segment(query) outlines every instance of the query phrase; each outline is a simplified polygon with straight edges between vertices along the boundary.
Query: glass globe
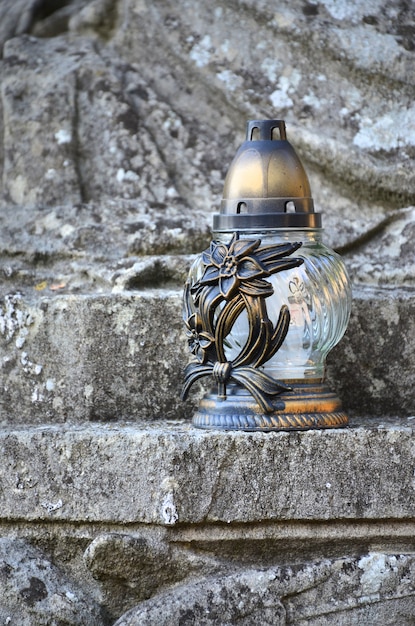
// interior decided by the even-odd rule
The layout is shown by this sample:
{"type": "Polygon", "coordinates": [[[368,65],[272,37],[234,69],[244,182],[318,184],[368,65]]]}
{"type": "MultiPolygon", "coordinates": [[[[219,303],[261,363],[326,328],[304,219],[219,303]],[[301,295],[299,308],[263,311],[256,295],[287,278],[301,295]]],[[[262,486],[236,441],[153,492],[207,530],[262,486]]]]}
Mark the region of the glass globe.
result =
{"type": "MultiPolygon", "coordinates": [[[[298,231],[265,233],[240,233],[240,238],[261,239],[261,245],[273,245],[286,242],[302,242],[302,246],[296,251],[295,256],[303,259],[304,263],[298,267],[267,277],[275,292],[266,301],[268,316],[275,326],[282,306],[287,304],[290,314],[289,330],[279,350],[268,362],[263,365],[263,369],[273,378],[285,381],[320,381],[324,379],[326,358],[328,353],[342,338],[347,327],[351,309],[351,287],[345,266],[340,256],[321,242],[322,229],[298,231]]],[[[247,341],[249,331],[246,311],[242,311],[226,339],[225,352],[227,358],[230,362],[235,359],[247,341]]],[[[226,242],[229,237],[214,235],[214,239],[226,242]]],[[[202,268],[195,271],[198,276],[202,268]]]]}

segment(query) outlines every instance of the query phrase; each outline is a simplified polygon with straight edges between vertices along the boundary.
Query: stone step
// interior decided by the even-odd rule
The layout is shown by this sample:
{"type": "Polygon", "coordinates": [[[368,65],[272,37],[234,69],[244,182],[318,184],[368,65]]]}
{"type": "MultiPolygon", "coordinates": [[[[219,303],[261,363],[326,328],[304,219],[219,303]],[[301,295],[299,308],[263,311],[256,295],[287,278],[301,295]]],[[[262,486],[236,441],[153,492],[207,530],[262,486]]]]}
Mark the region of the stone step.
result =
{"type": "MultiPolygon", "coordinates": [[[[413,545],[415,506],[413,497],[415,443],[412,419],[379,420],[373,417],[370,427],[365,420],[352,420],[350,428],[279,433],[209,432],[197,430],[184,420],[109,424],[9,426],[0,430],[1,480],[0,501],[0,556],[6,574],[0,581],[6,620],[18,608],[30,624],[59,610],[71,616],[70,624],[112,626],[118,618],[123,625],[182,623],[176,609],[196,611],[195,598],[207,610],[220,603],[226,589],[226,610],[233,606],[235,592],[239,598],[238,612],[257,610],[255,623],[285,624],[275,620],[275,604],[284,616],[288,610],[293,624],[351,625],[351,615],[367,624],[381,624],[383,614],[395,616],[399,625],[410,625],[415,605],[413,545]],[[272,607],[272,621],[264,622],[267,612],[262,599],[265,592],[272,607]]],[[[198,623],[223,623],[213,620],[198,623]]]]}
{"type": "Polygon", "coordinates": [[[0,518],[1,522],[19,521],[122,524],[150,524],[167,527],[201,524],[289,522],[372,520],[409,521],[415,518],[415,500],[407,495],[414,490],[414,469],[415,443],[412,419],[379,420],[374,418],[369,426],[363,419],[354,419],[349,428],[271,433],[222,432],[198,430],[185,421],[161,420],[150,423],[143,422],[99,425],[10,427],[0,430],[1,469],[0,518]]]}
{"type": "MultiPolygon", "coordinates": [[[[181,289],[175,287],[171,289],[143,289],[118,293],[50,295],[34,292],[7,294],[0,305],[0,352],[1,358],[0,381],[0,411],[1,423],[27,424],[96,421],[171,419],[190,418],[202,391],[193,391],[186,404],[180,398],[184,367],[188,360],[187,346],[181,316],[181,289]]],[[[415,294],[412,290],[360,286],[355,288],[351,320],[345,337],[328,357],[328,380],[341,397],[345,408],[351,415],[370,416],[409,416],[415,414],[415,401],[412,389],[412,379],[415,368],[415,294]]]]}

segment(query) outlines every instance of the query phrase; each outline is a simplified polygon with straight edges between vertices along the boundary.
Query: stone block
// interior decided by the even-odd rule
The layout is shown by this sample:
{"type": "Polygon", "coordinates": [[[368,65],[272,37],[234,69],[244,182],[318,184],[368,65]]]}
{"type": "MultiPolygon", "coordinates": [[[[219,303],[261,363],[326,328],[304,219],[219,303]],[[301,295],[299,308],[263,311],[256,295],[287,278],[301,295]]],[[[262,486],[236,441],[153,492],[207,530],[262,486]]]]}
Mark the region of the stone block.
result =
{"type": "Polygon", "coordinates": [[[179,292],[165,291],[107,296],[96,295],[42,298],[31,306],[18,296],[6,297],[2,311],[2,326],[3,334],[1,419],[3,423],[11,418],[16,423],[32,422],[101,421],[152,419],[163,416],[174,418],[185,415],[190,406],[180,402],[181,372],[185,362],[185,344],[182,328],[179,292]],[[17,407],[12,416],[10,410],[11,405],[17,407]]]}
{"type": "MultiPolygon", "coordinates": [[[[49,296],[10,293],[3,298],[0,308],[1,389],[0,416],[2,423],[51,423],[62,422],[173,419],[191,416],[203,390],[194,390],[186,403],[180,400],[184,367],[189,358],[182,320],[181,305],[182,291],[177,289],[144,290],[142,281],[151,279],[154,262],[139,269],[125,271],[117,279],[121,292],[86,295],[55,295],[49,290],[49,296]],[[139,290],[123,291],[124,284],[139,290]]],[[[362,285],[355,289],[351,319],[346,335],[328,359],[328,378],[351,415],[372,416],[412,416],[415,412],[411,382],[415,365],[414,327],[415,301],[411,290],[374,288],[362,285]]]]}
{"type": "Polygon", "coordinates": [[[0,581],[10,589],[8,609],[12,610],[16,598],[33,598],[33,605],[15,604],[43,624],[46,603],[63,594],[73,602],[73,611],[84,624],[123,625],[181,624],[185,618],[192,624],[252,623],[353,625],[362,620],[370,626],[395,623],[410,626],[414,609],[413,499],[414,439],[411,421],[396,420],[370,427],[355,423],[347,429],[285,433],[203,432],[186,424],[164,421],[151,425],[34,426],[0,431],[0,450],[2,459],[0,512],[5,549],[4,562],[13,565],[13,576],[0,581]],[[96,621],[99,604],[103,622],[96,621]],[[29,557],[34,573],[24,565],[29,557]],[[16,553],[23,564],[18,571],[16,553]]]}
{"type": "Polygon", "coordinates": [[[57,425],[17,429],[3,429],[0,434],[3,463],[0,509],[3,520],[24,519],[98,523],[151,524],[173,527],[184,524],[237,523],[253,523],[257,521],[292,521],[410,519],[415,515],[415,506],[412,498],[415,446],[411,419],[392,425],[362,426],[335,430],[273,433],[213,432],[198,431],[186,422],[176,423],[161,421],[148,424],[78,426],[68,429],[57,425]]]}
{"type": "Polygon", "coordinates": [[[342,399],[346,408],[351,414],[363,416],[415,416],[414,394],[412,388],[415,366],[413,338],[415,334],[415,294],[412,289],[396,288],[376,288],[369,286],[355,286],[351,317],[345,337],[328,357],[328,377],[342,399]]]}

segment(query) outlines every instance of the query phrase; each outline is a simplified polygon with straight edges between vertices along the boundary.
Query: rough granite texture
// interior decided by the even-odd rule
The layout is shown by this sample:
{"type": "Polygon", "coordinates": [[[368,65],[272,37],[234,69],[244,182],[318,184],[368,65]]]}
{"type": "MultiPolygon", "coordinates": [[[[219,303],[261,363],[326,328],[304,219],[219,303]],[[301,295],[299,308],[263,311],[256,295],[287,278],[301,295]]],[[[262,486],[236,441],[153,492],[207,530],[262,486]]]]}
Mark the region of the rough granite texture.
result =
{"type": "Polygon", "coordinates": [[[0,621],[6,625],[84,626],[193,625],[410,626],[415,612],[413,522],[415,321],[415,84],[414,2],[397,0],[212,0],[157,0],[1,0],[0,13],[0,621]],[[213,213],[218,210],[227,167],[244,137],[246,119],[285,118],[288,136],[307,169],[317,210],[323,214],[325,243],[341,251],[354,285],[353,311],[346,336],[328,357],[328,377],[352,418],[349,430],[268,434],[197,432],[188,424],[201,390],[195,390],[187,404],[178,400],[186,351],[181,318],[181,289],[193,257],[208,245],[213,213]]]}

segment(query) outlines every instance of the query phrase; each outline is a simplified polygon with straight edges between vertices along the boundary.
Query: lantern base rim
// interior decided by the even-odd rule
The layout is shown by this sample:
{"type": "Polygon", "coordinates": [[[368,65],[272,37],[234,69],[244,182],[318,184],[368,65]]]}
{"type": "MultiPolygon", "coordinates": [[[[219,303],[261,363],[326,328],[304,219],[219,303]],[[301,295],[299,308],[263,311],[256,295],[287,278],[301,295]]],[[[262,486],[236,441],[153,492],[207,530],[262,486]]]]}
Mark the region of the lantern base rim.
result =
{"type": "Polygon", "coordinates": [[[274,410],[269,413],[263,412],[252,396],[241,389],[235,388],[228,393],[226,399],[219,398],[213,393],[207,393],[202,399],[192,421],[194,426],[201,429],[256,431],[284,431],[335,428],[340,428],[348,425],[348,418],[342,407],[341,402],[337,396],[325,383],[315,384],[306,383],[292,385],[292,390],[279,395],[273,402],[274,410]]]}

